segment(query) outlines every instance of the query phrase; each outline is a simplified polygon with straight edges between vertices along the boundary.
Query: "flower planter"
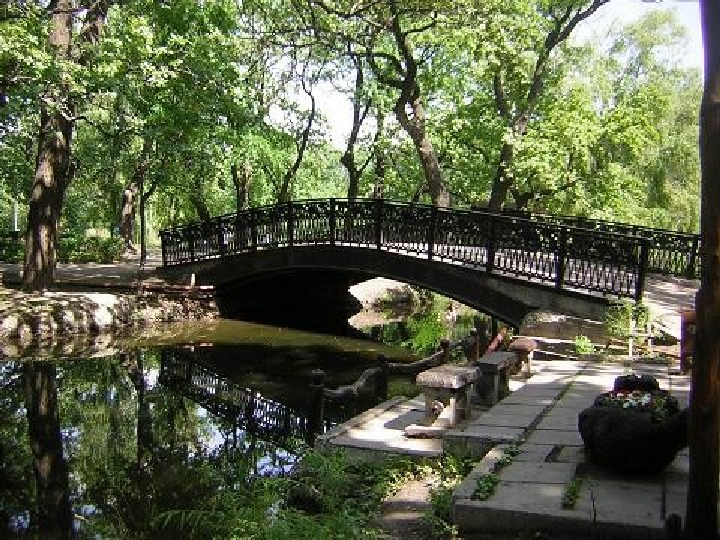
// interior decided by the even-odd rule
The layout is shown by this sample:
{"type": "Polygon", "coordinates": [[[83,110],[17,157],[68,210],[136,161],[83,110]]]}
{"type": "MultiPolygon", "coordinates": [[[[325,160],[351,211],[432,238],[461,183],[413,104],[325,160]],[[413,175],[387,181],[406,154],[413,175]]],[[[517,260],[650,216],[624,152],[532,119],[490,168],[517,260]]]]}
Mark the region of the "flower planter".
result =
{"type": "Polygon", "coordinates": [[[678,451],[688,445],[688,410],[679,411],[677,401],[665,391],[659,390],[656,380],[648,377],[623,376],[616,379],[615,390],[597,396],[594,405],[579,413],[578,424],[588,460],[599,466],[612,471],[627,474],[653,474],[661,471],[672,462],[678,451]]]}

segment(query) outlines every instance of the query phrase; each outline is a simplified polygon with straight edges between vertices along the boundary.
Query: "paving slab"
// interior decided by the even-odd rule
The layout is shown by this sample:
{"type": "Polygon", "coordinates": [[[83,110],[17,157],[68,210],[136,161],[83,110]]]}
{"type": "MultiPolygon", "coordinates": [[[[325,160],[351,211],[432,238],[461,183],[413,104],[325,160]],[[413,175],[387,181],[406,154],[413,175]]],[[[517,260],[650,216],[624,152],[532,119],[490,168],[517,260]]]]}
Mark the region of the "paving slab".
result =
{"type": "Polygon", "coordinates": [[[572,431],[567,430],[544,430],[536,429],[531,433],[527,439],[527,443],[538,444],[558,444],[568,446],[582,446],[583,444],[580,434],[576,430],[572,431]]]}
{"type": "Polygon", "coordinates": [[[515,482],[523,485],[532,484],[565,484],[574,478],[576,469],[576,464],[572,463],[540,463],[520,462],[514,461],[501,470],[501,478],[503,482],[515,482]]]}
{"type": "Polygon", "coordinates": [[[500,402],[505,405],[541,405],[545,407],[554,403],[554,397],[540,397],[531,395],[521,394],[518,392],[514,392],[500,402]]]}
{"type": "MultiPolygon", "coordinates": [[[[518,405],[512,404],[500,403],[491,408],[490,411],[495,415],[520,415],[529,416],[533,415],[536,417],[545,410],[546,406],[541,404],[527,405],[518,405]]],[[[479,419],[471,421],[471,424],[479,423],[479,419]]]]}
{"type": "Polygon", "coordinates": [[[567,431],[576,430],[578,423],[577,414],[572,415],[561,415],[547,416],[538,424],[537,429],[546,430],[563,430],[567,431]]]}
{"type": "Polygon", "coordinates": [[[491,412],[488,412],[483,414],[477,419],[472,422],[472,425],[499,426],[511,427],[526,428],[535,421],[537,415],[533,414],[507,414],[491,412]]]}
{"type": "Polygon", "coordinates": [[[582,497],[590,497],[594,507],[595,515],[598,522],[624,523],[653,528],[663,527],[663,518],[662,505],[663,497],[662,486],[643,485],[641,489],[628,483],[598,482],[588,482],[584,487],[582,497]]]}
{"type": "Polygon", "coordinates": [[[514,462],[521,462],[544,463],[547,457],[554,448],[554,445],[541,444],[539,445],[525,443],[520,446],[518,455],[514,457],[514,462]]]}
{"type": "Polygon", "coordinates": [[[452,438],[468,438],[494,441],[498,443],[505,442],[513,442],[520,438],[523,434],[524,430],[520,428],[516,428],[499,426],[470,425],[464,429],[452,430],[446,431],[446,436],[452,438]]]}

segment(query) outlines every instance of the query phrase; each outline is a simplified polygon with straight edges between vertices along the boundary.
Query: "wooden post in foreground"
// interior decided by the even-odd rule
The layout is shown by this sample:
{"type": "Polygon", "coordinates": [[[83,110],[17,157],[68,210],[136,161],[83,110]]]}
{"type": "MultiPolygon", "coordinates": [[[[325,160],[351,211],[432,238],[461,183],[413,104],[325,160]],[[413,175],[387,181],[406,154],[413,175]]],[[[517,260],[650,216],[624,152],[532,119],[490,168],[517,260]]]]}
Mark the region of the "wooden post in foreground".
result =
{"type": "Polygon", "coordinates": [[[690,426],[690,461],[685,539],[701,540],[717,538],[717,517],[720,422],[720,304],[720,0],[700,0],[700,6],[705,56],[705,82],[700,114],[700,151],[702,175],[701,194],[701,259],[702,265],[701,286],[696,298],[697,325],[696,330],[696,346],[692,371],[690,426]]]}

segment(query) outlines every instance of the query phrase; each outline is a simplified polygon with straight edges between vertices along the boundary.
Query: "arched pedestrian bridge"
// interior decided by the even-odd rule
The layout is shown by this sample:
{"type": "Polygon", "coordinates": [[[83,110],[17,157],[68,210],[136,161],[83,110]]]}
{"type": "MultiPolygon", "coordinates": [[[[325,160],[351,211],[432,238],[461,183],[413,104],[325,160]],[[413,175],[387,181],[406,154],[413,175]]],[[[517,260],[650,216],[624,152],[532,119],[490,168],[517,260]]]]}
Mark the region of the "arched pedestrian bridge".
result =
{"type": "Polygon", "coordinates": [[[599,317],[610,302],[626,299],[641,301],[649,274],[665,274],[693,278],[699,274],[699,235],[580,218],[526,213],[499,213],[450,209],[378,199],[358,200],[328,199],[297,201],[261,207],[161,231],[163,270],[168,277],[194,275],[195,283],[222,286],[231,282],[258,283],[269,276],[279,278],[273,283],[291,283],[294,275],[316,275],[315,286],[329,286],[343,276],[343,287],[371,276],[382,276],[425,287],[455,299],[518,327],[529,310],[540,309],[589,317],[599,317]]]}

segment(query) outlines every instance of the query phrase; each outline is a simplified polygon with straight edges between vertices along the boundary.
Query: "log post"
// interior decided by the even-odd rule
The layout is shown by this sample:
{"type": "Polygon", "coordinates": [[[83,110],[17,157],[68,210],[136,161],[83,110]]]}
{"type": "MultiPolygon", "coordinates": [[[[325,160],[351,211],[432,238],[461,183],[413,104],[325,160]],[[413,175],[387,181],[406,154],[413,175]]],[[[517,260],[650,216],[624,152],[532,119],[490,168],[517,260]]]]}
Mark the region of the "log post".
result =
{"type": "Polygon", "coordinates": [[[450,341],[447,339],[442,339],[440,342],[440,349],[442,352],[442,364],[447,363],[450,357],[450,341]]]}
{"type": "Polygon", "coordinates": [[[308,427],[306,435],[306,442],[310,447],[314,446],[316,437],[323,432],[324,414],[324,401],[325,379],[326,374],[323,370],[318,369],[311,371],[310,398],[310,402],[308,423],[308,427]]]}
{"type": "Polygon", "coordinates": [[[389,366],[387,358],[384,354],[379,354],[377,359],[379,370],[376,379],[375,395],[377,396],[379,402],[387,400],[388,390],[389,366]]]}

